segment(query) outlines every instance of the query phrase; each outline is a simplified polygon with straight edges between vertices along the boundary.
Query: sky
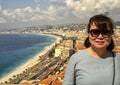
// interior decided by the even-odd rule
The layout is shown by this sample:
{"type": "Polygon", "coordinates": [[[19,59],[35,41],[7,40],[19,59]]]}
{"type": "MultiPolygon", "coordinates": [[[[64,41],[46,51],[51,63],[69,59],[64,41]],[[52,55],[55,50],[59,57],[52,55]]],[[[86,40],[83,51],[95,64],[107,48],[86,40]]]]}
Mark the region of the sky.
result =
{"type": "Polygon", "coordinates": [[[59,24],[76,23],[84,23],[88,22],[89,18],[94,15],[99,14],[107,13],[114,21],[120,21],[120,10],[119,12],[120,6],[120,0],[0,0],[0,29],[6,29],[19,28],[32,26],[47,25],[54,24],[52,25],[59,24]]]}

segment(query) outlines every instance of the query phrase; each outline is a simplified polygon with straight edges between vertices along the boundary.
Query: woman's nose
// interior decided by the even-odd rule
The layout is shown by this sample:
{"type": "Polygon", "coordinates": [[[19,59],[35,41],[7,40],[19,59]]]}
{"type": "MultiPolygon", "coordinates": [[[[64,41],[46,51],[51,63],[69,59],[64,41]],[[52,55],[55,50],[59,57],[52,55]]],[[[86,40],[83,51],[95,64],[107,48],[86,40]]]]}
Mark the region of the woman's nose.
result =
{"type": "Polygon", "coordinates": [[[100,33],[97,38],[103,38],[103,35],[100,33]]]}

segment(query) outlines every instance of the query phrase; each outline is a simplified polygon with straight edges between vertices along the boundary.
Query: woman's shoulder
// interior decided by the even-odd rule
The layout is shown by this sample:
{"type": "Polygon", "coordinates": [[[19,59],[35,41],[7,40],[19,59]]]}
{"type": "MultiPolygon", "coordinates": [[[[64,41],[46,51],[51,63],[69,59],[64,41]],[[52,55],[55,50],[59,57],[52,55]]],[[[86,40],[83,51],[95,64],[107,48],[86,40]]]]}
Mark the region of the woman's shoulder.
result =
{"type": "Polygon", "coordinates": [[[116,52],[112,52],[113,56],[120,59],[120,53],[116,52]]]}
{"type": "Polygon", "coordinates": [[[80,50],[73,55],[86,55],[87,52],[86,49],[81,49],[83,50],[80,50]]]}
{"type": "Polygon", "coordinates": [[[86,54],[88,54],[86,50],[87,49],[82,49],[84,50],[81,50],[75,53],[71,56],[70,57],[69,64],[70,62],[73,66],[74,65],[80,61],[82,61],[86,60],[88,55],[86,54]]]}
{"type": "Polygon", "coordinates": [[[77,60],[85,58],[89,55],[88,54],[86,50],[87,49],[82,49],[84,50],[81,50],[73,54],[71,57],[73,60],[77,60]]]}
{"type": "Polygon", "coordinates": [[[120,57],[120,53],[116,53],[116,56],[120,57]]]}
{"type": "Polygon", "coordinates": [[[115,56],[120,56],[120,53],[114,51],[111,53],[115,56]]]}

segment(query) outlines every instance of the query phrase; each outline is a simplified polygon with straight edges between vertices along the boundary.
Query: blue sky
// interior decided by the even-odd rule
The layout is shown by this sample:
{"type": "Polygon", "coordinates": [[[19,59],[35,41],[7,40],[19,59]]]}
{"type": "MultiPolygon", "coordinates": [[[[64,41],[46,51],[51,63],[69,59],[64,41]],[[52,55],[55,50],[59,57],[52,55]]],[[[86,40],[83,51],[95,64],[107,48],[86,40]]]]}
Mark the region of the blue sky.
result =
{"type": "Polygon", "coordinates": [[[32,6],[33,7],[35,3],[33,2],[35,1],[30,0],[32,1],[28,0],[2,0],[1,3],[3,9],[12,9],[21,8],[25,8],[27,6],[32,6]]]}
{"type": "Polygon", "coordinates": [[[0,0],[0,29],[6,28],[10,29],[12,28],[32,26],[36,26],[50,24],[57,24],[74,23],[83,23],[88,21],[90,17],[96,14],[100,14],[103,13],[108,12],[110,17],[112,17],[114,21],[120,21],[120,10],[119,12],[120,6],[120,1],[118,0],[0,0]]]}
{"type": "Polygon", "coordinates": [[[34,8],[39,5],[40,7],[40,8],[44,9],[50,6],[50,1],[48,0],[35,0],[37,1],[33,0],[1,0],[1,4],[3,9],[11,9],[24,8],[28,6],[32,7],[33,8],[34,8]]]}

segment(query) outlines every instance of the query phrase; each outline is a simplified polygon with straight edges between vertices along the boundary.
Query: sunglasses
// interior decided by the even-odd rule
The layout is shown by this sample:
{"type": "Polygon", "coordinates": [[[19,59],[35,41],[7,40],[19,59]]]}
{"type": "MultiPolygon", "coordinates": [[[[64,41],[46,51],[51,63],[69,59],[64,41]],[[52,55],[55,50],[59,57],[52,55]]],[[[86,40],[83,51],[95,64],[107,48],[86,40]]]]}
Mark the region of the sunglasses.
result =
{"type": "Polygon", "coordinates": [[[97,29],[93,29],[88,32],[90,33],[92,37],[98,37],[100,34],[105,38],[111,37],[109,36],[113,34],[113,31],[109,30],[103,30],[97,29]]]}

